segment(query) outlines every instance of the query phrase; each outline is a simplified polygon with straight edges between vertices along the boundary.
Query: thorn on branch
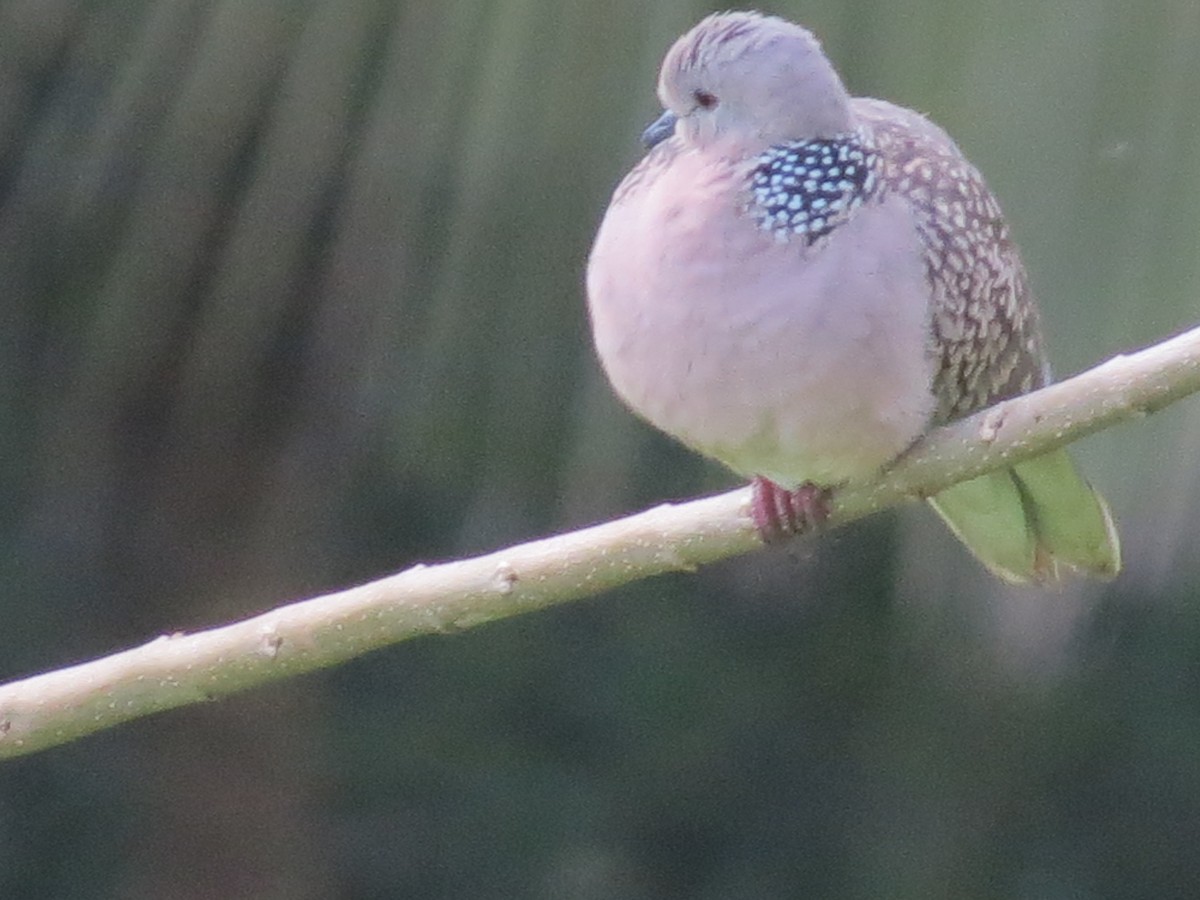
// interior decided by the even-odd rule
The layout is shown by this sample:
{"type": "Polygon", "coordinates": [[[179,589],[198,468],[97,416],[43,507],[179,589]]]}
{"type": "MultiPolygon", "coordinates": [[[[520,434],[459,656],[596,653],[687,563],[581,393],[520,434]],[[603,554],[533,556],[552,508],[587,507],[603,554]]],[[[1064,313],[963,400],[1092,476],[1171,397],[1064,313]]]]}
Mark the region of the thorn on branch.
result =
{"type": "Polygon", "coordinates": [[[509,562],[500,562],[493,577],[493,584],[498,593],[504,595],[511,594],[519,580],[519,575],[509,562]]]}
{"type": "Polygon", "coordinates": [[[270,659],[276,658],[285,640],[278,634],[273,626],[266,626],[260,634],[259,643],[259,653],[270,659]]]}
{"type": "Polygon", "coordinates": [[[980,439],[986,443],[993,443],[997,438],[1006,418],[1007,404],[1003,402],[990,409],[980,425],[979,433],[980,439]]]}

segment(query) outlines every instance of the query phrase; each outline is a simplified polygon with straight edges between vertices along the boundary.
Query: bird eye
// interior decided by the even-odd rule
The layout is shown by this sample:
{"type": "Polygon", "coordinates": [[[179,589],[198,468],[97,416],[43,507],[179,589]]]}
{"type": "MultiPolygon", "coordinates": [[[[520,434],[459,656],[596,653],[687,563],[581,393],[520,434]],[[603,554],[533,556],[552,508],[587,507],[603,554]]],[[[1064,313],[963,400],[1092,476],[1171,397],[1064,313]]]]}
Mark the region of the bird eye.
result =
{"type": "Polygon", "coordinates": [[[714,109],[719,103],[718,99],[714,94],[698,89],[693,92],[693,97],[698,107],[708,110],[714,109]]]}

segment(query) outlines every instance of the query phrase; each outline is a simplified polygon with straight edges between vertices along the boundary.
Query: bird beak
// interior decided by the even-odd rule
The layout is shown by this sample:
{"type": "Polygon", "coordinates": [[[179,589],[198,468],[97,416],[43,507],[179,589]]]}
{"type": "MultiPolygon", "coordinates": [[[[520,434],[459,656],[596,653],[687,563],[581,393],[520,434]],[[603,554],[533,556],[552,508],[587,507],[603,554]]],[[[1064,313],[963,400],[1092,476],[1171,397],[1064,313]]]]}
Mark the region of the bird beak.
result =
{"type": "Polygon", "coordinates": [[[648,150],[670,137],[674,132],[678,116],[670,110],[664,110],[660,117],[647,127],[642,134],[641,141],[648,150]]]}

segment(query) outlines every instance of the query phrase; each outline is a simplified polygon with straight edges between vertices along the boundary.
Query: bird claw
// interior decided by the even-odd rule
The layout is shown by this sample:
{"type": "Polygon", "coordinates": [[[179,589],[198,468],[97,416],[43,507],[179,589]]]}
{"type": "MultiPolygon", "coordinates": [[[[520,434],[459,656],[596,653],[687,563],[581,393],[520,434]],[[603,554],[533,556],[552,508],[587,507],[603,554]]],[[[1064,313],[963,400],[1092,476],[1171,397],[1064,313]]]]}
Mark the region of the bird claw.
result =
{"type": "Polygon", "coordinates": [[[752,482],[751,515],[763,543],[775,543],[787,538],[815,530],[830,517],[830,491],[808,481],[793,490],[788,490],[761,476],[755,476],[752,482]]]}

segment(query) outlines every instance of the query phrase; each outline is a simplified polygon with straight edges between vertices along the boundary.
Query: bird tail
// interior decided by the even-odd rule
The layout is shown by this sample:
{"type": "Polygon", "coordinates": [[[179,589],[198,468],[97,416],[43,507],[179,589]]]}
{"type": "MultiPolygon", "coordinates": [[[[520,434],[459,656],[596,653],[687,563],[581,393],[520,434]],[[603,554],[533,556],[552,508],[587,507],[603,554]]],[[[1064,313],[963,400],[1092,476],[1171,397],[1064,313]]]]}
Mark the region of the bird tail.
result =
{"type": "Polygon", "coordinates": [[[1079,474],[1065,448],[953,486],[928,501],[953,532],[992,573],[1012,583],[1056,581],[1067,569],[1103,579],[1114,578],[1121,568],[1119,537],[1106,501],[1079,474]]]}

